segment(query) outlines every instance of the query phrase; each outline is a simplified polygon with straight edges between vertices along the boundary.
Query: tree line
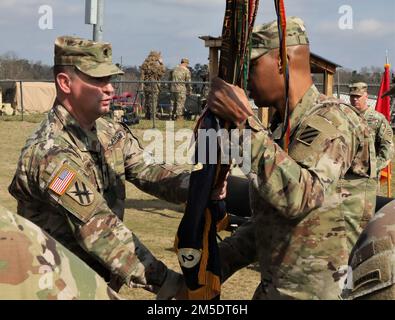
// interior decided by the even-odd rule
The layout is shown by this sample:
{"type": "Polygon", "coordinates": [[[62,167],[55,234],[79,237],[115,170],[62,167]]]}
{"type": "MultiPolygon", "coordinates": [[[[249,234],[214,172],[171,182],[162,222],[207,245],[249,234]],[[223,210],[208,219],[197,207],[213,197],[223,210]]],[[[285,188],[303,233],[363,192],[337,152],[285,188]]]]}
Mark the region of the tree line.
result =
{"type": "MultiPolygon", "coordinates": [[[[0,55],[0,79],[36,80],[53,80],[52,66],[44,64],[40,61],[30,61],[26,59],[18,57],[14,52],[11,51],[4,54],[0,55]]],[[[338,80],[342,84],[362,81],[371,84],[380,84],[384,68],[382,67],[371,66],[369,67],[362,67],[359,71],[346,68],[338,69],[334,81],[336,84],[338,80]]],[[[206,64],[201,64],[199,63],[190,68],[193,81],[206,81],[208,68],[206,64]]],[[[139,66],[121,66],[125,73],[120,80],[138,80],[140,76],[139,66]]],[[[167,68],[166,73],[163,80],[167,80],[170,72],[172,68],[167,68]]],[[[314,79],[318,82],[322,81],[321,77],[315,74],[314,79]]],[[[393,69],[391,74],[394,74],[393,69]]]]}

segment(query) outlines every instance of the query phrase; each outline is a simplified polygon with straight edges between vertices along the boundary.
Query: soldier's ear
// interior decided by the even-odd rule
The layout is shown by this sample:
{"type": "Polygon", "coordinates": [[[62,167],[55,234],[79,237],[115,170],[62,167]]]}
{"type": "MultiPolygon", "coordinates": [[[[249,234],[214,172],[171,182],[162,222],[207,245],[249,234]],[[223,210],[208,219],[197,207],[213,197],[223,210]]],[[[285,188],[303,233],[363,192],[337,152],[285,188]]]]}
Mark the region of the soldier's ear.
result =
{"type": "Polygon", "coordinates": [[[66,72],[61,72],[56,75],[56,82],[57,86],[62,92],[66,94],[70,94],[71,92],[71,86],[72,80],[69,74],[65,73],[66,72]]]}

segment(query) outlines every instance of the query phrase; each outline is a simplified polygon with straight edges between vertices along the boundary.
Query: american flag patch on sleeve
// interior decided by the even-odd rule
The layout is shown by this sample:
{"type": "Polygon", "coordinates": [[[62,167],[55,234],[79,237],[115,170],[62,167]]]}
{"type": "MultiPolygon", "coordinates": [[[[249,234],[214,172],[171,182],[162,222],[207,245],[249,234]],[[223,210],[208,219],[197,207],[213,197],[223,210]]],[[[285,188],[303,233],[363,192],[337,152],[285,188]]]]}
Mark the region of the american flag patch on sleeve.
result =
{"type": "Polygon", "coordinates": [[[53,191],[59,195],[63,195],[72,181],[76,174],[71,169],[62,167],[58,174],[56,176],[53,180],[49,187],[49,189],[53,191]]]}

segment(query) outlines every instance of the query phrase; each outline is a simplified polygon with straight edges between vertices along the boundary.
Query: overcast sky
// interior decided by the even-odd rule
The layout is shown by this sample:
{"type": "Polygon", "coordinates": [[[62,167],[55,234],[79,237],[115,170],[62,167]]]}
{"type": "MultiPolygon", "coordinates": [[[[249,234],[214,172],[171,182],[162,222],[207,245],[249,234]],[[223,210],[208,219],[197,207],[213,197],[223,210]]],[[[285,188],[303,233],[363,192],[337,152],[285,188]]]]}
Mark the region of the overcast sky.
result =
{"type": "MultiPolygon", "coordinates": [[[[123,65],[140,65],[150,50],[161,50],[166,66],[174,66],[183,57],[189,57],[192,65],[196,63],[207,63],[208,50],[198,36],[206,35],[219,36],[221,32],[225,5],[225,0],[105,0],[105,13],[104,40],[111,42],[113,46],[113,60],[120,63],[122,57],[123,65]]],[[[389,53],[390,62],[395,66],[395,0],[285,0],[286,12],[288,16],[295,15],[299,16],[305,21],[311,45],[312,51],[347,68],[358,69],[364,66],[384,66],[386,48],[389,53]],[[352,10],[352,26],[344,16],[349,10],[339,13],[339,8],[347,4],[352,10]],[[343,29],[346,22],[348,26],[353,29],[343,29]]],[[[0,0],[0,55],[13,50],[19,57],[52,65],[53,45],[54,39],[60,35],[74,35],[92,38],[92,25],[85,25],[85,0],[0,0]],[[39,22],[44,13],[39,13],[39,8],[44,5],[50,6],[53,13],[53,29],[42,30],[39,26],[39,22]]],[[[273,0],[260,0],[260,7],[256,23],[261,23],[273,20],[275,16],[273,0]]]]}

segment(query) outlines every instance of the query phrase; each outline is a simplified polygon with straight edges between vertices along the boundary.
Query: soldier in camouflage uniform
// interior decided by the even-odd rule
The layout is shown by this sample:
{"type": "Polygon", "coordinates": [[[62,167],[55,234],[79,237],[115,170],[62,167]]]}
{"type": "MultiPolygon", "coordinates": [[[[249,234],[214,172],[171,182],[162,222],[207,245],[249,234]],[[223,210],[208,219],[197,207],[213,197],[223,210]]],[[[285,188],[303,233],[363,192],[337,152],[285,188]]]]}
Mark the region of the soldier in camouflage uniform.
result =
{"type": "Polygon", "coordinates": [[[367,84],[362,82],[350,84],[350,99],[351,105],[359,109],[369,126],[372,138],[375,144],[377,163],[377,168],[378,172],[387,166],[391,160],[394,152],[393,139],[393,134],[391,126],[383,114],[374,110],[373,108],[369,108],[367,104],[368,95],[367,90],[367,84]]]}
{"type": "Polygon", "coordinates": [[[278,111],[272,123],[272,135],[253,114],[244,91],[217,78],[212,81],[212,89],[208,98],[208,104],[211,110],[219,116],[251,131],[251,169],[247,174],[250,180],[250,200],[252,211],[252,219],[237,229],[235,233],[220,243],[220,251],[223,281],[230,277],[235,271],[255,261],[259,261],[262,280],[254,295],[254,299],[337,299],[340,295],[350,250],[347,245],[348,233],[357,233],[344,217],[349,210],[359,214],[356,219],[362,220],[362,214],[372,215],[375,201],[376,172],[373,145],[366,123],[358,114],[358,110],[335,99],[320,94],[312,82],[309,60],[309,44],[303,21],[295,16],[287,19],[286,41],[290,72],[290,140],[288,154],[283,150],[284,140],[281,136],[285,101],[283,71],[279,62],[279,46],[277,25],[276,21],[253,28],[252,40],[251,65],[249,79],[249,90],[257,107],[272,106],[278,111]],[[359,204],[355,209],[344,204],[344,198],[355,200],[349,202],[359,204]],[[349,189],[348,180],[353,182],[349,189]]]}
{"type": "Polygon", "coordinates": [[[151,253],[123,223],[125,192],[125,179],[145,191],[172,202],[186,201],[189,173],[185,168],[149,163],[150,158],[126,125],[101,118],[108,110],[114,89],[110,83],[111,75],[123,72],[112,64],[110,44],[70,37],[58,37],[55,43],[55,65],[54,70],[57,93],[55,104],[37,130],[27,141],[21,153],[16,172],[8,191],[18,200],[18,213],[37,224],[108,280],[108,273],[128,286],[141,285],[165,298],[174,296],[182,280],[181,275],[169,269],[151,253]]]}
{"type": "Polygon", "coordinates": [[[350,267],[346,287],[343,292],[343,298],[348,299],[389,300],[395,300],[395,204],[395,200],[393,200],[378,211],[361,234],[350,255],[349,263],[350,267]]]}
{"type": "MultiPolygon", "coordinates": [[[[165,66],[164,66],[160,52],[151,51],[148,56],[145,60],[140,68],[140,81],[160,81],[165,72],[165,66]]],[[[158,98],[160,91],[160,84],[153,82],[151,83],[145,83],[141,85],[141,89],[144,93],[145,118],[149,120],[153,116],[158,104],[158,98]]]]}
{"type": "Polygon", "coordinates": [[[192,81],[191,80],[191,73],[189,69],[188,70],[189,60],[186,58],[181,59],[181,64],[176,67],[171,71],[169,81],[178,82],[187,82],[187,83],[172,83],[170,86],[171,97],[172,113],[172,120],[182,119],[184,114],[184,109],[186,98],[191,92],[191,86],[188,82],[192,81]]]}
{"type": "Polygon", "coordinates": [[[81,260],[31,222],[15,214],[0,206],[0,299],[30,299],[50,300],[81,299],[119,299],[118,295],[108,287],[104,280],[81,260]]]}

